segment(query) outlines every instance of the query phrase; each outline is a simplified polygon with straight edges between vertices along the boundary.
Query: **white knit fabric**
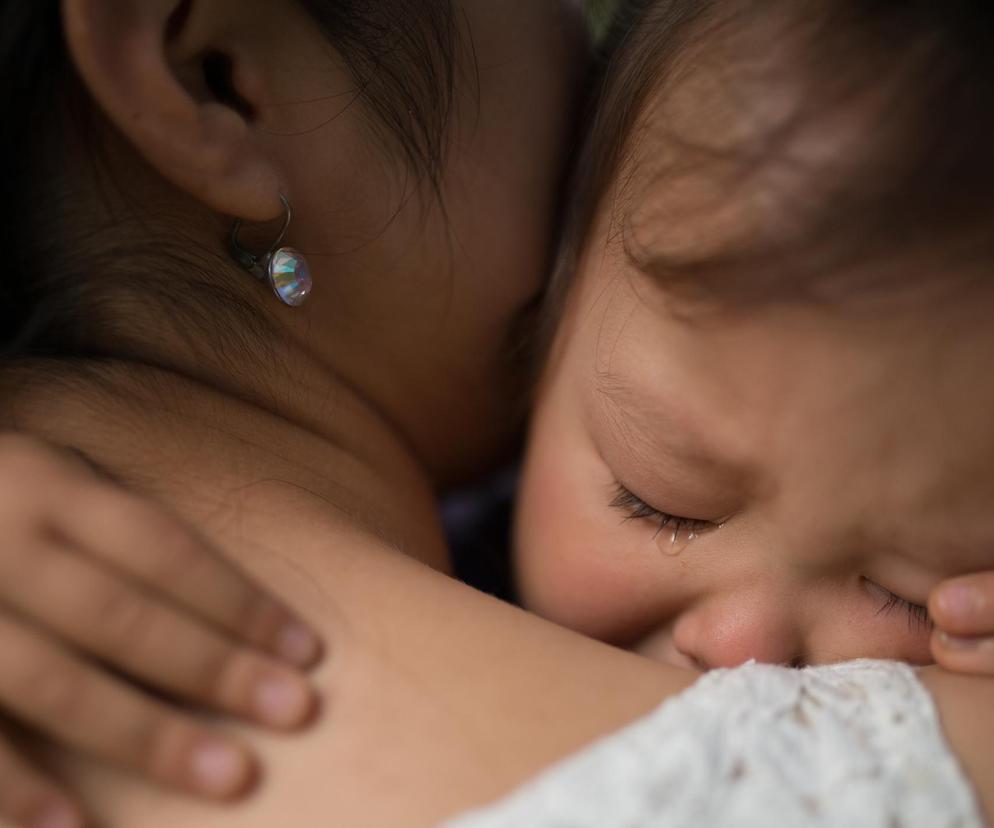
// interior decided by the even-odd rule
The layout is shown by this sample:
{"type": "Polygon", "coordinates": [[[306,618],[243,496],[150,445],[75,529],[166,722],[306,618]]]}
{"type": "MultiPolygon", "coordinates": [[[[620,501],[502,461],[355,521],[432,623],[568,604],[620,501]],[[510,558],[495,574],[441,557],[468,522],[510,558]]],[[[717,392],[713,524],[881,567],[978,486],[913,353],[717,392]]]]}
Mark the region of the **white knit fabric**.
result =
{"type": "Polygon", "coordinates": [[[892,662],[863,661],[799,670],[754,664],[708,673],[686,692],[666,702],[653,714],[552,769],[501,804],[451,821],[447,828],[699,828],[706,826],[856,828],[975,828],[984,825],[970,787],[943,738],[934,704],[910,667],[892,662]]]}

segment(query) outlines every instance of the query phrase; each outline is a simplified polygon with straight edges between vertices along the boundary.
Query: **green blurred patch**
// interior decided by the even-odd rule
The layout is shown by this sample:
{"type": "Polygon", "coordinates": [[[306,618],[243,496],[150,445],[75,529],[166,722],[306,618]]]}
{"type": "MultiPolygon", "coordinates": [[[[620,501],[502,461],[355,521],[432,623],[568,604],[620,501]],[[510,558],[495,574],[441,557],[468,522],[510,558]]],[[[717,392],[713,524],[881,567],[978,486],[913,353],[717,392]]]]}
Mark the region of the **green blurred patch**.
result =
{"type": "Polygon", "coordinates": [[[586,5],[589,24],[594,34],[595,39],[599,40],[606,33],[619,4],[619,0],[587,0],[586,5]]]}

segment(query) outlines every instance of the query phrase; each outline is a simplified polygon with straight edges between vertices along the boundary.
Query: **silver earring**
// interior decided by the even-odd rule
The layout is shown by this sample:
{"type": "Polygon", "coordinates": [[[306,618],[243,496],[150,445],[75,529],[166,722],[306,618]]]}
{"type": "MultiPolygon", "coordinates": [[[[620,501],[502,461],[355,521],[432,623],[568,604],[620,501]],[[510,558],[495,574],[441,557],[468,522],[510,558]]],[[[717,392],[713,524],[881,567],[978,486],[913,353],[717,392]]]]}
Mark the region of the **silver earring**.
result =
{"type": "Polygon", "coordinates": [[[244,249],[238,239],[243,223],[240,219],[235,220],[229,240],[229,248],[232,256],[242,267],[262,282],[267,283],[280,301],[289,306],[296,307],[303,305],[312,291],[313,283],[308,262],[300,252],[292,248],[282,246],[293,217],[292,208],[288,199],[281,194],[281,200],[284,206],[285,218],[281,232],[272,247],[263,255],[256,255],[244,249]]]}

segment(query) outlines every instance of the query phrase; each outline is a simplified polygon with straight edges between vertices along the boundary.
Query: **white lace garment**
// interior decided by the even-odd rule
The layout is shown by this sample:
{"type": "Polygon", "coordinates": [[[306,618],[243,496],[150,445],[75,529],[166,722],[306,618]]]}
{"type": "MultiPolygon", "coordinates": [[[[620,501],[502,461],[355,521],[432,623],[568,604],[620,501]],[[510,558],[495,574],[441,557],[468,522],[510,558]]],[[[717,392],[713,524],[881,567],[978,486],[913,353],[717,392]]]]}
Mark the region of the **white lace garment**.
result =
{"type": "Polygon", "coordinates": [[[655,713],[558,765],[500,804],[449,822],[447,828],[700,828],[707,826],[857,828],[974,828],[984,825],[973,792],[945,742],[933,702],[910,667],[892,662],[863,661],[799,670],[754,664],[708,673],[689,690],[663,704],[655,713]]]}

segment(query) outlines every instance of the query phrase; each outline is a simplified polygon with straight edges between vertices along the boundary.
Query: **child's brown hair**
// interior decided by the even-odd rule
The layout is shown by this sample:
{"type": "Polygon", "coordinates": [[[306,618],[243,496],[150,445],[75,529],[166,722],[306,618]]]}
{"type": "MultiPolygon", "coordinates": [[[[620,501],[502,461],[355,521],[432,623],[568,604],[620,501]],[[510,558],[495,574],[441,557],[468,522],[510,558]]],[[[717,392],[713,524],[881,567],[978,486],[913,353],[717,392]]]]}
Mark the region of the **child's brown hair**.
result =
{"type": "Polygon", "coordinates": [[[994,252],[994,5],[974,0],[636,0],[623,8],[611,45],[591,135],[581,157],[559,283],[575,269],[580,244],[605,198],[612,207],[611,237],[642,267],[693,298],[745,301],[812,299],[835,301],[882,291],[891,297],[897,284],[933,289],[988,283],[994,252]]]}

